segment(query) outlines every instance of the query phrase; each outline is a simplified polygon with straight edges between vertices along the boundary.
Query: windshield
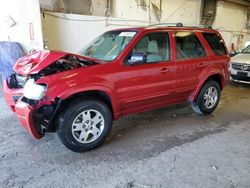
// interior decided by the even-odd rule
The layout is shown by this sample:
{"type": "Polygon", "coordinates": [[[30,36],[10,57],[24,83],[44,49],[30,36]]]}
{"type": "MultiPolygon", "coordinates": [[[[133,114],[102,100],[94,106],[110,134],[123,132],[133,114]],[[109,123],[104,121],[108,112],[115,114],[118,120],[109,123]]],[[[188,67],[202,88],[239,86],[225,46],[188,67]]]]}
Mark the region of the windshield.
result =
{"type": "Polygon", "coordinates": [[[243,48],[242,53],[250,53],[250,45],[249,45],[244,49],[243,48]]]}
{"type": "Polygon", "coordinates": [[[105,33],[97,38],[85,48],[81,51],[80,50],[80,55],[86,56],[100,60],[107,61],[111,61],[115,59],[122,51],[133,38],[137,32],[133,31],[111,31],[106,33],[105,33]]]}

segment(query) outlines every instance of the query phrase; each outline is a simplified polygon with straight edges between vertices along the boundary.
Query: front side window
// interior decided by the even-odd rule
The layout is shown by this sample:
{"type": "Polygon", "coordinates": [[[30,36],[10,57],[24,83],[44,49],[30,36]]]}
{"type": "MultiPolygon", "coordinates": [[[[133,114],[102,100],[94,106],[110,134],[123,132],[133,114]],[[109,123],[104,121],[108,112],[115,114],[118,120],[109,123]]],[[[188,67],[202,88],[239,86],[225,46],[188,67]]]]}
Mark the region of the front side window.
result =
{"type": "Polygon", "coordinates": [[[136,34],[136,32],[134,31],[112,31],[105,33],[97,38],[79,53],[81,55],[105,61],[111,61],[117,58],[117,57],[123,50],[133,38],[136,34]]]}
{"type": "Polygon", "coordinates": [[[194,33],[190,32],[182,31],[175,33],[176,49],[176,53],[177,59],[188,59],[205,57],[206,55],[205,51],[199,40],[194,33]]]}
{"type": "Polygon", "coordinates": [[[224,43],[222,39],[215,33],[202,33],[205,39],[206,39],[214,53],[219,56],[220,55],[224,55],[228,52],[226,52],[226,48],[224,43]]]}
{"type": "Polygon", "coordinates": [[[170,59],[170,55],[169,40],[168,33],[153,33],[145,36],[141,39],[133,49],[129,56],[128,60],[133,56],[137,54],[145,54],[146,56],[146,63],[160,62],[165,61],[169,61],[170,59]]]}

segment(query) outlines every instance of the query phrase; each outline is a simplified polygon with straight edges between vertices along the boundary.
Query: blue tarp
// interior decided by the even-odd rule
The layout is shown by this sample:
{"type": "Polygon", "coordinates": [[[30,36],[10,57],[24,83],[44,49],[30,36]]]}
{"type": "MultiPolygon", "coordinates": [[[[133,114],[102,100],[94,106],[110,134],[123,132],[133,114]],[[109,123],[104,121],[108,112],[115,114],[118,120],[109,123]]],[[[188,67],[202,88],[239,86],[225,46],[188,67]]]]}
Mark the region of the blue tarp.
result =
{"type": "Polygon", "coordinates": [[[4,79],[9,76],[10,76],[12,72],[12,68],[16,61],[20,58],[24,56],[24,53],[20,46],[17,42],[0,42],[0,72],[2,79],[4,79]]]}

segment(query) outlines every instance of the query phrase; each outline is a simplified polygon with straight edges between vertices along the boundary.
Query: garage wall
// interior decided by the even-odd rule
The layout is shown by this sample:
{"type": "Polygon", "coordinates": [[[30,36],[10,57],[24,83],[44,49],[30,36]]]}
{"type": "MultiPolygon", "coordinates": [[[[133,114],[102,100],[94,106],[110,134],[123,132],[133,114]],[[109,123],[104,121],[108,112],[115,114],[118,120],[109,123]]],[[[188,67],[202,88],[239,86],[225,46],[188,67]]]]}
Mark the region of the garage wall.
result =
{"type": "Polygon", "coordinates": [[[47,45],[49,49],[60,50],[76,53],[89,43],[95,38],[104,32],[108,30],[119,28],[128,27],[138,26],[143,25],[148,25],[148,21],[144,21],[118,18],[111,18],[96,16],[90,16],[70,14],[58,13],[45,12],[42,14],[43,36],[44,34],[45,45],[47,45]]]}
{"type": "Polygon", "coordinates": [[[80,14],[90,15],[101,16],[105,16],[106,14],[107,1],[105,0],[61,0],[40,0],[40,4],[41,8],[42,9],[46,11],[54,11],[66,13],[66,12],[73,13],[69,11],[72,11],[77,12],[80,14]],[[65,6],[69,5],[67,4],[71,4],[71,6],[66,8],[70,8],[70,10],[65,9],[65,6]]]}
{"type": "MultiPolygon", "coordinates": [[[[111,29],[125,27],[142,26],[159,22],[152,9],[150,11],[148,6],[144,7],[137,0],[126,0],[128,1],[117,0],[113,1],[112,14],[112,18],[93,16],[80,15],[45,12],[42,17],[44,38],[46,39],[49,49],[53,49],[73,52],[77,52],[80,50],[97,36],[106,31],[111,29]]],[[[199,0],[177,0],[174,2],[170,0],[164,0],[162,6],[162,13],[161,22],[182,22],[189,25],[196,25],[199,9],[199,0]]],[[[96,0],[91,3],[95,3],[101,6],[100,2],[96,0]]],[[[103,3],[103,9],[105,6],[103,3]]]]}
{"type": "Polygon", "coordinates": [[[167,1],[163,1],[163,5],[162,22],[171,22],[169,23],[176,22],[181,22],[185,25],[197,25],[200,13],[200,0],[165,0],[167,1]]]}
{"type": "Polygon", "coordinates": [[[218,2],[216,18],[213,27],[219,29],[225,40],[228,46],[230,47],[232,43],[234,43],[236,48],[241,48],[245,41],[249,40],[250,34],[249,36],[249,32],[246,30],[247,14],[247,8],[246,6],[238,5],[233,3],[221,1],[218,2]],[[245,37],[241,38],[242,34],[245,37]]]}
{"type": "MultiPolygon", "coordinates": [[[[44,37],[48,42],[48,48],[73,52],[77,52],[98,35],[107,30],[120,27],[140,26],[147,25],[150,23],[157,23],[158,21],[157,17],[151,6],[148,6],[149,2],[153,2],[157,4],[158,0],[146,0],[147,4],[144,7],[140,0],[129,0],[125,1],[121,0],[114,0],[112,10],[112,18],[101,17],[80,15],[66,14],[50,13],[44,14],[43,21],[43,27],[44,37]]],[[[246,21],[246,13],[247,9],[246,7],[222,1],[219,0],[215,22],[213,27],[220,30],[221,33],[225,39],[229,48],[234,41],[236,47],[240,48],[245,41],[249,39],[249,35],[245,29],[246,21]],[[238,39],[241,34],[245,37],[240,40],[238,39]]],[[[162,6],[161,22],[181,22],[187,25],[198,25],[200,14],[200,6],[201,0],[164,0],[162,6]]],[[[99,6],[103,6],[105,10],[105,6],[100,4],[97,0],[95,0],[99,6]]]]}
{"type": "Polygon", "coordinates": [[[0,1],[0,41],[6,41],[19,42],[23,48],[26,53],[31,50],[39,50],[43,49],[43,41],[41,27],[40,11],[39,0],[21,0],[23,1],[17,0],[9,0],[7,1],[0,1]],[[12,18],[16,24],[11,27],[8,27],[8,16],[12,18]]]}
{"type": "Polygon", "coordinates": [[[75,53],[79,51],[96,37],[105,31],[109,29],[116,28],[111,26],[107,25],[106,18],[104,17],[92,16],[76,15],[72,14],[54,13],[47,13],[45,12],[42,17],[43,23],[43,28],[44,38],[49,42],[46,42],[49,48],[50,49],[61,50],[75,53]]]}
{"type": "MultiPolygon", "coordinates": [[[[200,0],[163,0],[162,3],[162,11],[161,22],[170,22],[168,23],[177,22],[181,22],[185,24],[192,25],[196,24],[197,22],[197,16],[198,16],[197,12],[199,12],[199,7],[200,0]]],[[[147,0],[147,6],[148,7],[144,8],[138,3],[140,1],[132,0],[126,0],[128,1],[121,0],[118,0],[114,1],[113,11],[113,15],[120,18],[127,19],[134,19],[148,21],[149,23],[156,22],[158,21],[156,17],[152,7],[150,7],[150,10],[148,6],[149,2],[159,4],[159,1],[155,0],[147,0]],[[150,14],[149,15],[149,10],[152,13],[150,14]]]]}

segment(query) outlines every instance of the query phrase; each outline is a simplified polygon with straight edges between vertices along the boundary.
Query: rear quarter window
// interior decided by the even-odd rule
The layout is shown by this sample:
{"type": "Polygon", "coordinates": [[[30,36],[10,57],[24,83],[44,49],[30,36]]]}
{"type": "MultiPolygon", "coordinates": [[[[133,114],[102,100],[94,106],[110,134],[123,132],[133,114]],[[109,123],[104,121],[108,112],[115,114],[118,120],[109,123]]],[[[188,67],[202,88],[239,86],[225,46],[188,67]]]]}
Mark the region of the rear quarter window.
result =
{"type": "Polygon", "coordinates": [[[219,56],[227,54],[226,48],[224,43],[220,36],[218,34],[214,33],[202,33],[203,36],[206,40],[215,54],[219,56]]]}

